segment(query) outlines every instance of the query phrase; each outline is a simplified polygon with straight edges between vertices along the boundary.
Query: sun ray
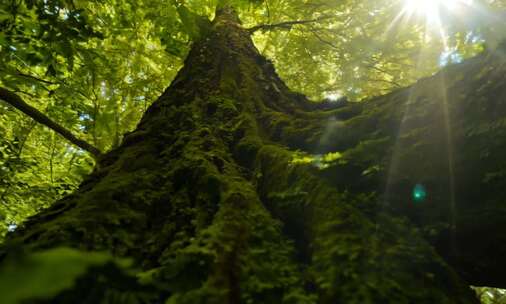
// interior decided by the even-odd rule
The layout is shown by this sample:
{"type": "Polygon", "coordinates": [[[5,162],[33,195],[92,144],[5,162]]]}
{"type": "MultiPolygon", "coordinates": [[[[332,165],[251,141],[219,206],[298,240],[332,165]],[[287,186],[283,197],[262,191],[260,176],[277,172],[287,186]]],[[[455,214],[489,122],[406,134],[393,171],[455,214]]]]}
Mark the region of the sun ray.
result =
{"type": "MultiPolygon", "coordinates": [[[[442,72],[440,85],[436,89],[434,93],[439,99],[441,103],[442,117],[445,135],[446,147],[446,154],[441,156],[446,159],[448,166],[448,182],[450,234],[451,232],[449,243],[451,250],[457,250],[456,245],[455,235],[457,227],[456,218],[457,209],[456,204],[455,181],[453,134],[451,127],[451,117],[449,109],[449,97],[446,88],[446,81],[445,74],[442,72]]],[[[418,93],[415,88],[411,88],[408,98],[404,106],[403,117],[400,121],[398,132],[391,157],[387,175],[387,181],[384,190],[382,203],[379,208],[383,209],[388,204],[392,195],[397,195],[391,191],[396,190],[394,182],[402,161],[400,157],[403,149],[400,139],[409,130],[405,124],[406,118],[413,114],[414,109],[413,107],[418,93]]],[[[449,48],[447,34],[444,29],[444,24],[440,14],[442,0],[425,0],[426,2],[439,5],[438,9],[430,8],[427,3],[421,4],[415,8],[407,4],[392,23],[397,23],[417,16],[418,18],[423,17],[427,29],[430,29],[441,37],[445,50],[449,48]]],[[[412,192],[414,201],[422,202],[428,194],[423,184],[415,184],[412,192]]],[[[416,69],[422,69],[424,53],[429,50],[423,48],[419,50],[418,57],[416,64],[416,69]]],[[[447,3],[445,6],[456,8],[456,6],[447,3]]],[[[378,230],[382,223],[376,223],[378,230]]],[[[458,1],[467,3],[468,5],[470,1],[458,1]]]]}
{"type": "Polygon", "coordinates": [[[456,243],[456,232],[457,228],[456,217],[456,204],[455,181],[454,153],[453,138],[453,133],[451,127],[451,117],[449,109],[449,98],[447,89],[446,72],[444,71],[440,74],[441,80],[439,83],[438,94],[441,98],[445,131],[447,150],[446,148],[448,167],[449,189],[448,189],[450,197],[449,203],[450,215],[450,250],[455,251],[457,250],[456,243]]]}
{"type": "Polygon", "coordinates": [[[402,0],[402,5],[400,11],[388,27],[387,32],[397,25],[402,21],[416,20],[424,22],[425,27],[428,33],[436,34],[442,40],[446,48],[447,42],[447,36],[445,28],[444,16],[449,14],[452,15],[461,13],[465,10],[475,5],[473,0],[402,0]]]}

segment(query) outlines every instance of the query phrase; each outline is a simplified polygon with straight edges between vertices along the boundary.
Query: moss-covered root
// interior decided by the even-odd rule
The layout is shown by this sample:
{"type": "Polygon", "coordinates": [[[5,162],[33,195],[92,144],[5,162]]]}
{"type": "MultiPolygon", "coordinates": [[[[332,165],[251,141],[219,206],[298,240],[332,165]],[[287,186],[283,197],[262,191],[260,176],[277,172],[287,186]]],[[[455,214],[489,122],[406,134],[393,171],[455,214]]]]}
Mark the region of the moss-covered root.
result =
{"type": "Polygon", "coordinates": [[[310,278],[318,291],[320,303],[367,303],[478,303],[473,292],[435,252],[407,220],[378,212],[376,206],[377,202],[374,196],[364,194],[356,195],[345,192],[339,193],[316,177],[316,170],[313,166],[293,164],[293,154],[277,146],[264,146],[259,152],[257,162],[258,189],[268,209],[284,222],[284,232],[293,239],[307,264],[306,277],[310,278]]]}

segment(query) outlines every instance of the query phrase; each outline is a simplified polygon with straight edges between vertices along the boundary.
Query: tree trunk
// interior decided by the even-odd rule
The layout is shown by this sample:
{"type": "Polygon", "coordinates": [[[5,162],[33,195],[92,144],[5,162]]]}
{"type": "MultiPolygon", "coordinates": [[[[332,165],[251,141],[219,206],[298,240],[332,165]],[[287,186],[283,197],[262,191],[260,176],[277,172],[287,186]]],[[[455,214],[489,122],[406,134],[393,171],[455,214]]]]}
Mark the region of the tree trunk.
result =
{"type": "MultiPolygon", "coordinates": [[[[506,286],[505,278],[498,275],[503,266],[505,211],[501,205],[505,192],[502,152],[506,143],[500,136],[505,132],[504,116],[504,57],[487,54],[450,68],[413,86],[366,102],[323,110],[299,94],[291,92],[276,74],[271,63],[260,55],[232,10],[226,8],[218,11],[210,31],[194,45],[181,71],[168,89],[147,111],[137,129],[126,136],[121,146],[101,157],[94,172],[75,193],[30,219],[23,228],[10,236],[3,255],[19,247],[32,250],[62,246],[88,250],[108,250],[118,256],[133,257],[140,267],[151,274],[157,284],[149,291],[168,303],[478,303],[467,283],[506,286]],[[425,201],[411,199],[411,191],[416,184],[428,193],[425,201]],[[338,151],[343,154],[317,155],[338,151]]],[[[133,292],[129,285],[91,280],[51,302],[80,303],[83,294],[99,289],[91,303],[106,299],[113,303],[111,294],[133,292]]]]}

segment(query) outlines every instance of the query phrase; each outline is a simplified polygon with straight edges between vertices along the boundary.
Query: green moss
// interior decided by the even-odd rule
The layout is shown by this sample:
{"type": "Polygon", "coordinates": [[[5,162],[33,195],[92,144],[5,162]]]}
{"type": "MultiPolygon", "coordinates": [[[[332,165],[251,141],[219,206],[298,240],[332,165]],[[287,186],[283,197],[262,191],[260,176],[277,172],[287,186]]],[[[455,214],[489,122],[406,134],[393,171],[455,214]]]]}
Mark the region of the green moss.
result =
{"type": "Polygon", "coordinates": [[[213,116],[219,119],[226,119],[224,120],[233,119],[239,113],[236,106],[236,102],[232,99],[224,97],[218,96],[213,96],[206,101],[206,114],[209,116],[213,116]]]}
{"type": "MultiPolygon", "coordinates": [[[[380,99],[377,105],[350,105],[338,110],[305,112],[303,97],[294,98],[272,68],[258,53],[247,33],[225,23],[217,23],[210,34],[211,41],[199,40],[173,85],[147,112],[137,131],[128,136],[122,147],[103,158],[96,171],[74,196],[42,212],[11,238],[12,243],[32,250],[64,244],[87,249],[105,249],[117,255],[133,257],[143,272],[149,271],[149,279],[141,279],[149,290],[146,302],[189,303],[451,303],[474,303],[465,283],[447,266],[409,222],[394,214],[387,214],[384,202],[374,192],[378,184],[365,179],[367,169],[387,167],[393,142],[404,113],[401,106],[407,91],[392,95],[394,102],[380,99]],[[305,157],[315,149],[323,151],[318,161],[326,165],[320,169],[294,162],[294,148],[298,148],[305,157]]],[[[116,286],[88,276],[85,285],[88,290],[100,290],[96,303],[110,299],[106,291],[116,286]]],[[[418,129],[426,109],[410,117],[402,132],[418,129]]],[[[76,303],[84,289],[78,284],[64,295],[65,303],[76,303]]],[[[416,132],[408,133],[400,139],[410,143],[428,142],[416,132]]],[[[417,159],[416,149],[403,149],[407,159],[417,159]]],[[[128,298],[129,289],[121,288],[114,296],[128,298]]],[[[415,172],[400,166],[402,174],[415,172]]],[[[98,278],[111,273],[97,271],[98,278]]],[[[392,182],[398,182],[398,175],[392,175],[392,182]]],[[[314,164],[314,155],[307,160],[314,164]]],[[[125,278],[113,272],[113,277],[125,278]]]]}
{"type": "Polygon", "coordinates": [[[321,303],[333,303],[336,298],[348,303],[409,303],[413,301],[426,301],[449,303],[455,298],[470,296],[464,284],[432,250],[424,240],[408,222],[385,214],[375,212],[375,196],[353,195],[349,193],[339,193],[321,182],[313,175],[310,167],[298,166],[291,166],[288,154],[276,146],[264,147],[259,154],[262,173],[259,183],[260,189],[264,194],[268,208],[278,215],[289,228],[289,233],[295,241],[305,240],[306,244],[297,244],[296,248],[303,254],[311,249],[311,261],[308,271],[319,291],[321,303]],[[439,286],[444,283],[448,285],[445,291],[426,286],[439,286]],[[430,279],[425,278],[427,273],[437,273],[437,276],[429,275],[430,279]],[[424,284],[424,289],[419,288],[420,284],[424,284]],[[412,270],[406,273],[406,267],[412,270]]]}
{"type": "Polygon", "coordinates": [[[257,153],[262,146],[261,142],[257,139],[253,138],[245,137],[235,146],[234,153],[236,161],[241,165],[248,168],[252,168],[256,158],[257,153]]]}

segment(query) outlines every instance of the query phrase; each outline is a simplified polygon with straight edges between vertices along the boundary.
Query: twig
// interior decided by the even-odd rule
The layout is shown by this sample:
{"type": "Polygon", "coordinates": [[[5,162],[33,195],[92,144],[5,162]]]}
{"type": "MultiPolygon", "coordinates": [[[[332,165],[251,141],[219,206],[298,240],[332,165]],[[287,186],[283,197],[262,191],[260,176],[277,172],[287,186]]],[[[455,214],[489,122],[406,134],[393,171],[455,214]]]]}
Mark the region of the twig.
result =
{"type": "Polygon", "coordinates": [[[310,31],[319,41],[325,44],[338,51],[342,51],[342,49],[338,47],[334,44],[329,41],[324,39],[319,35],[315,29],[311,28],[310,31]]]}
{"type": "Polygon", "coordinates": [[[49,81],[48,81],[32,75],[28,74],[26,74],[20,71],[21,70],[15,70],[17,71],[16,75],[19,76],[32,79],[49,85],[53,85],[57,83],[49,81]]]}
{"type": "Polygon", "coordinates": [[[308,20],[304,20],[288,21],[272,24],[261,24],[247,29],[248,32],[252,34],[257,31],[260,30],[265,31],[272,30],[276,28],[281,28],[287,30],[291,29],[293,25],[300,25],[313,23],[332,18],[332,16],[324,16],[317,18],[308,20]]]}
{"type": "MultiPolygon", "coordinates": [[[[369,67],[377,71],[386,75],[392,76],[391,74],[383,69],[380,68],[373,64],[366,66],[369,67]]],[[[402,87],[402,85],[397,82],[393,80],[389,80],[383,79],[384,80],[376,79],[371,79],[369,80],[378,81],[387,82],[396,86],[397,87],[402,87]]]]}

